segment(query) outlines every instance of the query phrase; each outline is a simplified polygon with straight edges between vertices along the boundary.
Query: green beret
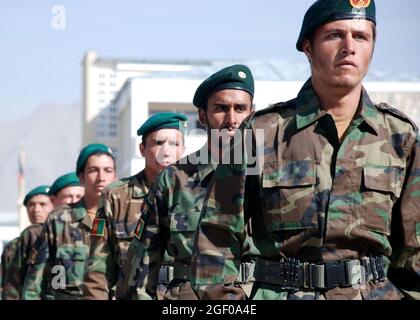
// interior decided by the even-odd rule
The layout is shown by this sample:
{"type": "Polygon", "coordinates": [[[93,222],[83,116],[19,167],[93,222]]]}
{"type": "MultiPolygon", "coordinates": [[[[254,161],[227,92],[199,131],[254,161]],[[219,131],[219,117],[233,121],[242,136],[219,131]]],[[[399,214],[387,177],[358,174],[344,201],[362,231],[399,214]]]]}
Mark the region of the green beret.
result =
{"type": "Polygon", "coordinates": [[[212,93],[226,89],[236,89],[246,91],[253,97],[254,95],[254,81],[253,76],[250,70],[247,66],[238,64],[227,67],[219,71],[212,75],[199,85],[195,93],[193,100],[193,104],[197,107],[206,108],[208,99],[212,93]]]}
{"type": "Polygon", "coordinates": [[[63,189],[67,187],[74,186],[81,186],[79,179],[75,172],[72,172],[59,177],[54,182],[49,191],[49,195],[56,195],[63,189]]]}
{"type": "Polygon", "coordinates": [[[296,45],[297,51],[303,51],[302,46],[305,38],[315,32],[317,28],[326,23],[339,20],[356,19],[365,19],[371,21],[376,25],[376,9],[374,0],[317,0],[308,10],[305,15],[299,37],[296,45]]]}
{"type": "Polygon", "coordinates": [[[28,193],[26,195],[23,202],[24,205],[27,206],[27,204],[30,200],[33,197],[39,195],[49,195],[50,186],[44,185],[43,186],[39,186],[35,188],[28,193]]]}
{"type": "Polygon", "coordinates": [[[143,124],[137,131],[137,135],[145,137],[150,133],[157,130],[168,128],[173,129],[177,129],[185,134],[187,126],[187,118],[184,114],[169,112],[161,112],[163,113],[158,113],[152,116],[145,122],[143,124]]]}
{"type": "Polygon", "coordinates": [[[81,172],[87,161],[90,156],[96,154],[100,153],[102,154],[106,154],[110,156],[114,159],[113,153],[112,151],[107,145],[101,144],[95,143],[97,144],[90,144],[83,148],[81,151],[77,160],[76,170],[76,174],[79,175],[81,172]]]}

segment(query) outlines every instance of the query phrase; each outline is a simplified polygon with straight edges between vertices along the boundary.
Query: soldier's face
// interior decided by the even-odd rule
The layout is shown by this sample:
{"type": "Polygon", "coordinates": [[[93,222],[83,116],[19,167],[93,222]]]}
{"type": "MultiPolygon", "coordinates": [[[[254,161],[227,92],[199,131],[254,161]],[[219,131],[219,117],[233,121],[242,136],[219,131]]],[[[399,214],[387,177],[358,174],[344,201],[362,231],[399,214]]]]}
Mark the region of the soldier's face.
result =
{"type": "Polygon", "coordinates": [[[147,135],[146,140],[146,144],[140,144],[140,152],[145,159],[146,167],[147,169],[156,174],[160,173],[164,168],[180,159],[185,151],[182,134],[178,129],[166,128],[164,129],[156,130],[147,135]]]}
{"type": "Polygon", "coordinates": [[[199,108],[199,118],[201,123],[206,126],[213,141],[213,137],[217,139],[219,133],[222,129],[222,137],[229,138],[233,136],[237,128],[241,125],[242,121],[250,115],[252,111],[252,100],[250,94],[242,90],[226,89],[214,93],[209,97],[206,110],[199,108]]]}
{"type": "Polygon", "coordinates": [[[100,196],[103,190],[111,183],[116,180],[116,175],[115,171],[114,160],[109,155],[102,154],[98,155],[91,155],[88,159],[84,168],[84,171],[79,175],[80,182],[84,185],[85,189],[85,194],[90,197],[95,196],[100,196]]]}
{"type": "Polygon", "coordinates": [[[63,188],[59,191],[57,195],[52,197],[54,206],[56,207],[62,205],[66,204],[70,204],[78,202],[84,195],[85,191],[85,188],[81,186],[71,186],[63,188]]]}
{"type": "Polygon", "coordinates": [[[49,196],[45,195],[36,195],[29,200],[27,204],[27,211],[29,219],[32,224],[37,223],[43,223],[45,222],[47,218],[49,213],[53,210],[53,205],[51,200],[49,196]]]}
{"type": "Polygon", "coordinates": [[[303,45],[304,52],[311,62],[312,79],[314,83],[331,88],[346,88],[351,89],[360,85],[368,70],[372,58],[374,47],[373,23],[366,20],[356,20],[341,20],[328,23],[321,26],[316,30],[312,43],[306,38],[303,45]]]}

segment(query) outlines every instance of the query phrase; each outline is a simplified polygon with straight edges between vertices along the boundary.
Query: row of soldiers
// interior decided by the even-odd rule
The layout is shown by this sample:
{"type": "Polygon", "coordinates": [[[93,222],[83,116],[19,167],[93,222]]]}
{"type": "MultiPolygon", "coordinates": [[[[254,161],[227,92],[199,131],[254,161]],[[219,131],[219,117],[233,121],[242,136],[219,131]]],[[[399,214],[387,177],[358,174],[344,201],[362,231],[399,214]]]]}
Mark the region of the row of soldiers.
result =
{"type": "MultiPolygon", "coordinates": [[[[75,172],[86,192],[78,202],[58,206],[49,214],[37,235],[24,240],[28,229],[3,252],[15,252],[4,263],[3,298],[13,295],[17,299],[312,299],[383,299],[420,298],[420,141],[417,127],[406,115],[384,103],[374,104],[361,84],[373,56],[376,38],[376,16],[374,0],[318,0],[306,12],[296,47],[307,56],[311,69],[311,77],[304,85],[296,98],[253,113],[254,83],[251,71],[245,65],[234,65],[220,70],[201,83],[193,98],[200,121],[208,133],[207,143],[198,151],[183,158],[186,121],[184,114],[162,113],[149,118],[136,133],[143,138],[138,148],[146,161],[145,169],[134,176],[115,181],[115,163],[111,149],[101,144],[88,145],[80,152],[75,172]]],[[[31,199],[46,195],[29,193],[26,204],[31,216],[31,199]]]]}
{"type": "MultiPolygon", "coordinates": [[[[146,198],[154,182],[161,182],[171,194],[165,193],[165,207],[174,215],[171,222],[167,221],[176,232],[175,238],[166,241],[160,257],[156,272],[158,276],[152,292],[146,295],[153,298],[158,290],[161,298],[172,297],[174,289],[166,290],[173,279],[177,279],[179,270],[178,263],[186,270],[190,265],[192,250],[192,242],[208,183],[216,165],[215,160],[192,165],[189,161],[184,165],[173,164],[182,157],[185,150],[186,116],[178,113],[166,112],[151,116],[136,132],[142,138],[138,148],[145,161],[145,168],[134,176],[116,180],[116,165],[112,150],[106,145],[97,143],[88,145],[81,150],[76,163],[76,171],[58,178],[51,186],[40,186],[27,193],[24,202],[32,225],[23,231],[21,235],[9,243],[3,252],[2,265],[3,275],[2,279],[3,299],[112,299],[116,297],[116,284],[122,273],[122,267],[126,261],[129,245],[138,232],[136,228],[141,214],[141,208],[147,206],[146,198]],[[172,196],[177,193],[185,193],[187,200],[180,203],[172,196]],[[183,174],[177,182],[173,172],[177,167],[183,174]]],[[[228,135],[223,137],[225,146],[244,118],[251,114],[254,83],[251,71],[245,65],[234,65],[221,70],[202,83],[197,90],[194,102],[198,108],[200,123],[209,129],[226,129],[228,135]]],[[[210,144],[206,143],[196,154],[198,160],[201,153],[217,159],[218,155],[211,155],[210,144]]],[[[186,299],[197,298],[192,290],[182,295],[186,299]]]]}

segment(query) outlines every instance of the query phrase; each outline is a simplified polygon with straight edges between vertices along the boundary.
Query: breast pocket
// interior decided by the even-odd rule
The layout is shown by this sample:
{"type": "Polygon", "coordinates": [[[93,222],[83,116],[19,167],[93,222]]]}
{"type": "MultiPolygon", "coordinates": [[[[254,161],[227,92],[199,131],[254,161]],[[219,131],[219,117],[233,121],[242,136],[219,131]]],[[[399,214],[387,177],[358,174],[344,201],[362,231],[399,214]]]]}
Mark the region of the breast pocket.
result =
{"type": "Polygon", "coordinates": [[[69,246],[59,246],[57,249],[57,261],[59,265],[64,266],[66,278],[66,286],[70,287],[74,287],[79,286],[83,283],[86,261],[88,253],[88,247],[84,246],[80,247],[69,246]]]}
{"type": "Polygon", "coordinates": [[[379,232],[388,235],[390,234],[390,227],[391,223],[392,209],[395,203],[400,196],[404,180],[404,168],[401,166],[389,166],[370,164],[365,164],[363,168],[363,182],[362,205],[362,209],[360,213],[361,222],[361,227],[368,230],[379,232]]]}
{"type": "Polygon", "coordinates": [[[189,247],[192,248],[194,237],[194,235],[198,225],[201,213],[200,211],[187,211],[185,212],[174,212],[170,214],[170,228],[171,238],[178,250],[181,248],[185,248],[189,247]]]}
{"type": "Polygon", "coordinates": [[[307,160],[293,161],[279,164],[275,163],[266,165],[263,171],[262,182],[264,213],[265,225],[272,230],[290,230],[310,228],[314,228],[318,227],[317,207],[315,203],[316,167],[315,161],[307,160]]]}

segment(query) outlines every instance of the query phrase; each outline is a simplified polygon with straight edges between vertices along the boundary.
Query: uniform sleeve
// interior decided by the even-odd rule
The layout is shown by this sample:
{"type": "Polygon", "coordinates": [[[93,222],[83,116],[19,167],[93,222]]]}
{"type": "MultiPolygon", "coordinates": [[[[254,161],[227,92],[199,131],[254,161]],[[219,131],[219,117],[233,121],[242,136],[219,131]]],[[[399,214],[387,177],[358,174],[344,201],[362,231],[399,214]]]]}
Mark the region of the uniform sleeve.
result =
{"type": "Polygon", "coordinates": [[[242,289],[236,287],[234,283],[239,273],[239,267],[242,255],[251,251],[243,248],[249,244],[245,228],[249,214],[245,213],[246,207],[245,195],[247,187],[248,160],[245,158],[243,140],[235,139],[230,151],[230,159],[237,159],[238,154],[242,155],[242,163],[229,163],[223,162],[218,165],[207,193],[206,200],[203,205],[201,217],[194,243],[192,262],[192,273],[191,282],[194,289],[201,299],[244,299],[245,295],[242,289]]]}
{"type": "Polygon", "coordinates": [[[7,264],[7,271],[5,271],[3,282],[3,300],[18,300],[21,298],[22,284],[22,237],[20,237],[16,244],[12,246],[7,254],[9,255],[10,260],[7,264]]]}
{"type": "Polygon", "coordinates": [[[3,288],[4,280],[5,269],[4,256],[3,258],[4,251],[1,256],[0,267],[0,300],[3,300],[3,288]]]}
{"type": "Polygon", "coordinates": [[[115,284],[117,271],[116,258],[113,253],[112,246],[113,241],[112,240],[115,236],[115,226],[113,222],[113,209],[114,207],[111,195],[108,191],[101,197],[98,210],[96,215],[96,219],[104,220],[105,226],[104,234],[102,235],[91,233],[90,238],[90,253],[89,255],[84,278],[84,298],[88,300],[107,300],[111,298],[110,291],[115,284]]]}
{"type": "Polygon", "coordinates": [[[391,258],[391,266],[388,275],[391,281],[410,298],[420,299],[420,139],[418,134],[411,150],[408,163],[406,178],[401,195],[400,201],[394,211],[392,219],[391,242],[393,245],[393,254],[391,258]]]}
{"type": "Polygon", "coordinates": [[[157,184],[151,190],[145,200],[142,209],[142,213],[135,231],[135,237],[131,243],[127,255],[127,259],[123,266],[122,273],[117,285],[117,298],[121,299],[140,300],[153,299],[156,294],[159,272],[161,266],[163,261],[168,236],[169,226],[167,210],[163,209],[165,202],[162,198],[162,193],[157,184]]]}
{"type": "Polygon", "coordinates": [[[52,221],[52,216],[50,215],[44,225],[40,236],[36,241],[30,254],[27,260],[27,273],[23,284],[22,299],[27,300],[36,300],[45,299],[47,293],[49,276],[50,262],[51,259],[50,254],[53,238],[52,221]]]}

